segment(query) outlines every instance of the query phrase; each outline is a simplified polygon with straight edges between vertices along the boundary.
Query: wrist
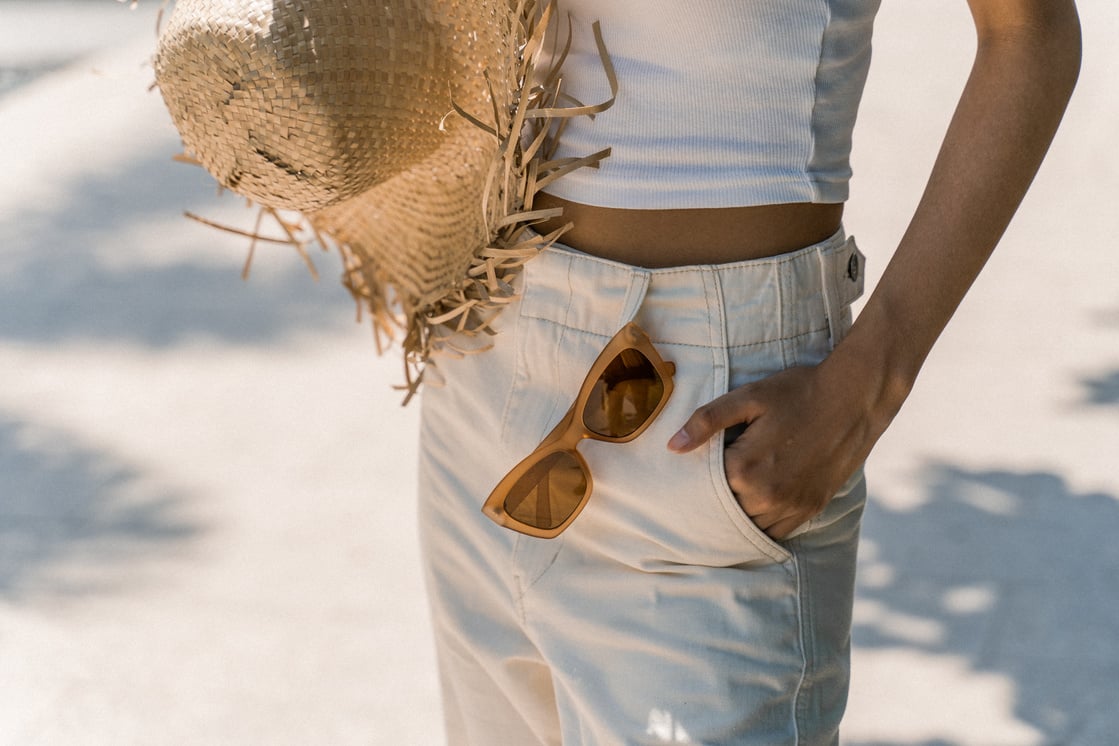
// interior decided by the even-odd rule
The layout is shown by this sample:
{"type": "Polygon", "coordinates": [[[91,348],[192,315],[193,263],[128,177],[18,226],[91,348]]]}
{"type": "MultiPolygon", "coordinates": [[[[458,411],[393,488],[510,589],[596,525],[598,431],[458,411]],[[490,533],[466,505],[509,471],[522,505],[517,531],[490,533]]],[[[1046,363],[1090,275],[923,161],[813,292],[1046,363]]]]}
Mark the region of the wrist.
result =
{"type": "Polygon", "coordinates": [[[894,325],[878,324],[872,314],[869,318],[864,313],[843,340],[821,364],[821,373],[834,375],[856,387],[856,400],[867,417],[878,426],[874,428],[881,433],[894,418],[911,391],[927,351],[923,354],[913,346],[912,340],[894,325]]]}

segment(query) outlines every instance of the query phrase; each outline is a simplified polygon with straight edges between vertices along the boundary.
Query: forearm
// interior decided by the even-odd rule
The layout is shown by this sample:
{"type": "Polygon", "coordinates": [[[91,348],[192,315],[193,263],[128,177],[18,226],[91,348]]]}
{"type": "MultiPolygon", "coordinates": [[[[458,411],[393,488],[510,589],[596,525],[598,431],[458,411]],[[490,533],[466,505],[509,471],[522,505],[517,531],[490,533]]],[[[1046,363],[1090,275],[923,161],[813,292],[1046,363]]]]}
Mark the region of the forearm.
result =
{"type": "Polygon", "coordinates": [[[1043,23],[987,28],[978,12],[979,42],[975,63],[914,216],[882,278],[845,341],[841,343],[825,365],[855,373],[868,386],[866,406],[885,423],[891,419],[911,389],[923,361],[997,244],[1032,180],[1050,144],[1076,80],[1080,59],[1079,27],[1070,5],[1068,13],[1043,23]]]}
{"type": "Polygon", "coordinates": [[[773,538],[781,539],[821,511],[865,459],[908,395],[923,361],[997,243],[1027,189],[1051,141],[1075,81],[1079,65],[1079,29],[1072,0],[969,0],[979,33],[979,46],[974,66],[915,215],[877,287],[849,334],[818,367],[795,367],[736,388],[694,411],[668,445],[675,452],[690,452],[722,430],[742,422],[748,426],[723,452],[727,481],[744,512],[773,538]]]}

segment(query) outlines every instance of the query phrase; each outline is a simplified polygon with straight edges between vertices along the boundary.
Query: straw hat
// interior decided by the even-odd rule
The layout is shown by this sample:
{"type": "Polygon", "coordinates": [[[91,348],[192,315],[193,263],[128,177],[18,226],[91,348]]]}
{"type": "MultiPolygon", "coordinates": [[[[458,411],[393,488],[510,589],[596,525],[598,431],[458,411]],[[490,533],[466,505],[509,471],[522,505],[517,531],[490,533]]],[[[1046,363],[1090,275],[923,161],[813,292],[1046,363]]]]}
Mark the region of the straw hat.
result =
{"type": "MultiPolygon", "coordinates": [[[[562,162],[548,159],[563,117],[595,114],[611,104],[559,106],[561,51],[553,70],[535,70],[553,8],[530,0],[179,0],[160,38],[155,61],[156,81],[190,157],[205,167],[222,186],[247,197],[279,220],[287,240],[302,248],[301,228],[340,249],[344,264],[343,282],[362,306],[372,311],[377,338],[402,326],[409,394],[416,391],[433,352],[471,346],[463,339],[486,332],[493,315],[514,296],[509,281],[525,261],[559,235],[540,236],[524,228],[556,213],[532,210],[532,197],[544,184],[574,168],[596,164],[608,151],[562,162]],[[295,222],[276,211],[299,211],[295,222]]],[[[599,39],[607,77],[616,85],[599,39]]]]}

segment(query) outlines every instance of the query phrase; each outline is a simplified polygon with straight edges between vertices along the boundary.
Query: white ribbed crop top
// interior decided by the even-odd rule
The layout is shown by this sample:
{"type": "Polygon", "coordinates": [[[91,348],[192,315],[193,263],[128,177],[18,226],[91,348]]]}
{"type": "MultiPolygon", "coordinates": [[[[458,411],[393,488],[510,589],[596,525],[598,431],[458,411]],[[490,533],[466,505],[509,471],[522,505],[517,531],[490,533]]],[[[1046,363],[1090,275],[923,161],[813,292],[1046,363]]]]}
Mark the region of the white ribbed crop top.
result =
{"type": "Polygon", "coordinates": [[[605,100],[610,94],[591,27],[599,19],[606,46],[617,72],[619,88],[615,105],[592,120],[584,116],[569,121],[560,140],[559,156],[583,156],[611,146],[612,152],[599,169],[581,168],[558,179],[545,191],[568,200],[605,207],[652,209],[729,207],[801,202],[832,203],[847,199],[851,135],[869,64],[873,21],[881,0],[560,0],[559,11],[572,14],[573,46],[563,69],[564,89],[586,105],[605,100]]]}

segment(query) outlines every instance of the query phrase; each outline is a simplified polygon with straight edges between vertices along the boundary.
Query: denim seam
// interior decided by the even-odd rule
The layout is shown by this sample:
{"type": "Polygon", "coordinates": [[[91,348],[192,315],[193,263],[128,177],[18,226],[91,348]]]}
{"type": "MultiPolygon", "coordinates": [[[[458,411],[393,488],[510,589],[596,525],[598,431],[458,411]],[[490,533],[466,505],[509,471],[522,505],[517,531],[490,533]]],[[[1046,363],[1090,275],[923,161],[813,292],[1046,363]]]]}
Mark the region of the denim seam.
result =
{"type": "Polygon", "coordinates": [[[802,696],[805,683],[809,673],[808,637],[810,633],[811,620],[806,618],[811,615],[811,600],[803,591],[805,581],[803,574],[807,568],[802,565],[795,551],[790,551],[796,586],[796,612],[798,628],[797,638],[799,645],[802,664],[801,673],[796,686],[793,701],[793,717],[794,743],[799,745],[802,741],[800,737],[803,701],[802,696]]]}
{"type": "Polygon", "coordinates": [[[786,308],[785,299],[790,293],[791,288],[786,287],[789,277],[789,273],[785,271],[783,266],[775,266],[776,278],[775,286],[777,291],[776,306],[778,337],[781,343],[780,347],[782,359],[782,369],[790,368],[786,329],[796,327],[799,320],[796,305],[786,308]]]}
{"type": "Polygon", "coordinates": [[[514,542],[510,554],[509,568],[514,587],[513,601],[518,619],[523,629],[527,626],[527,612],[525,606],[525,597],[527,593],[527,587],[524,582],[524,578],[520,568],[516,561],[522,542],[527,538],[519,534],[514,537],[514,542]]]}
{"type": "MultiPolygon", "coordinates": [[[[556,345],[556,349],[564,349],[567,334],[572,328],[568,321],[570,317],[575,294],[571,281],[571,264],[570,258],[567,263],[567,301],[563,315],[564,319],[560,326],[560,334],[556,345]]],[[[541,441],[557,420],[557,413],[563,405],[559,396],[552,396],[552,406],[547,417],[543,420],[544,428],[538,435],[541,441]]],[[[559,381],[555,381],[555,386],[551,387],[554,391],[558,391],[559,381]]]]}
{"type": "MultiPolygon", "coordinates": [[[[502,440],[498,445],[504,449],[507,442],[507,435],[512,412],[513,403],[518,386],[518,382],[525,364],[524,355],[519,344],[513,353],[513,368],[509,386],[505,396],[505,402],[500,423],[499,436],[502,440]]],[[[523,313],[525,306],[521,305],[517,310],[512,327],[503,332],[509,334],[516,340],[522,320],[526,318],[532,318],[523,313]]],[[[522,293],[528,290],[528,282],[526,278],[522,287],[522,293]]]]}

